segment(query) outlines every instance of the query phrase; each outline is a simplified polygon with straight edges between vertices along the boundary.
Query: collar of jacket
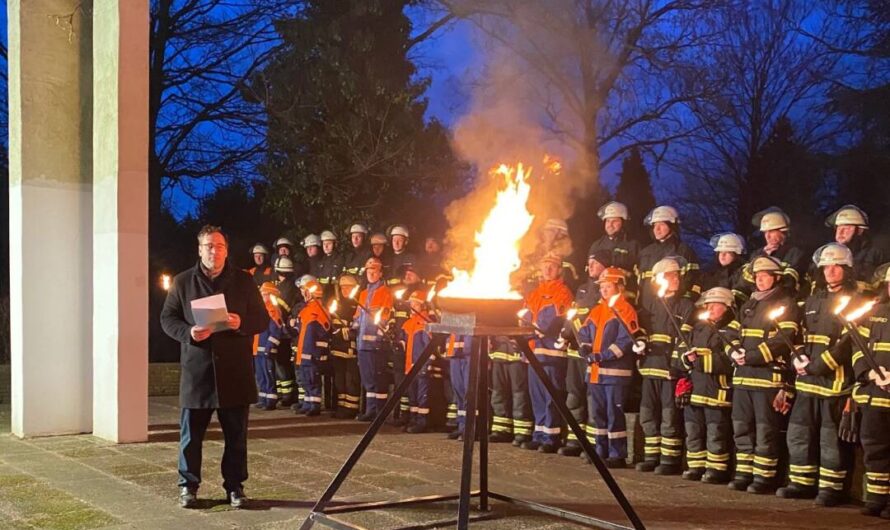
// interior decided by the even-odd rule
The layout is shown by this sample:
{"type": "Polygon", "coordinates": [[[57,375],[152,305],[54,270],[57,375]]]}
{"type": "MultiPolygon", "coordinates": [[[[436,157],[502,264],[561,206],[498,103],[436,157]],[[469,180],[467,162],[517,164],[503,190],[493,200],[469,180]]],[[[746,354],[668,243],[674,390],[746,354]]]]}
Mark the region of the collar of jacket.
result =
{"type": "Polygon", "coordinates": [[[231,275],[231,267],[228,259],[226,259],[223,268],[217,277],[211,279],[209,276],[209,272],[203,265],[199,258],[195,267],[195,274],[202,279],[202,280],[215,286],[219,285],[231,275]]]}

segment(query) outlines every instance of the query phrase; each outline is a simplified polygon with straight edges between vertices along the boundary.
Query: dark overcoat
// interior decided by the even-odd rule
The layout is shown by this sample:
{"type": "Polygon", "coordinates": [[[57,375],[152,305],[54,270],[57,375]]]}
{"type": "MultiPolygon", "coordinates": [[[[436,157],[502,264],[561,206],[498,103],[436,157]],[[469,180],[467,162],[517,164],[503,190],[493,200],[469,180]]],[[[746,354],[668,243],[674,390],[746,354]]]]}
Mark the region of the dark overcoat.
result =
{"type": "Polygon", "coordinates": [[[251,276],[227,262],[219,276],[212,281],[206,276],[199,261],[196,266],[177,275],[171,285],[160,318],[163,331],[181,343],[180,407],[185,408],[223,408],[248,405],[257,402],[257,390],[253,368],[252,337],[268,328],[269,317],[261,297],[251,276]],[[228,330],[214,333],[207,339],[199,343],[191,338],[190,331],[195,322],[191,308],[192,300],[220,293],[224,295],[228,312],[239,314],[242,326],[236,331],[228,330]]]}

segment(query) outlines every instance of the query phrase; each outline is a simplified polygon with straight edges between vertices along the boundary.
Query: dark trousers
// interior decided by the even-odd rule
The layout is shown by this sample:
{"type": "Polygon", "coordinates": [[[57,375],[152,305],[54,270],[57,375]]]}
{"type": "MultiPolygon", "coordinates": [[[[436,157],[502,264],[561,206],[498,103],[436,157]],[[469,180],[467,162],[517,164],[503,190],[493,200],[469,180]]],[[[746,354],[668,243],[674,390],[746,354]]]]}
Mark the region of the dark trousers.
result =
{"type": "Polygon", "coordinates": [[[334,386],[337,399],[337,411],[343,415],[354,415],[358,412],[361,393],[361,379],[359,373],[358,363],[356,357],[348,358],[336,356],[331,356],[334,373],[334,386]]]}
{"type": "Polygon", "coordinates": [[[314,359],[303,358],[299,367],[300,375],[300,382],[303,393],[303,402],[302,409],[309,411],[320,410],[322,402],[322,376],[319,366],[314,359]]]}
{"type": "Polygon", "coordinates": [[[423,368],[411,384],[408,390],[408,398],[409,408],[407,416],[411,424],[426,428],[430,409],[429,401],[430,387],[430,380],[427,372],[427,368],[423,368]]]}
{"type": "Polygon", "coordinates": [[[221,464],[224,488],[227,492],[239,489],[248,477],[247,456],[248,406],[242,406],[214,409],[181,409],[180,425],[181,429],[179,460],[179,486],[186,486],[196,490],[201,482],[202,446],[208,425],[215,409],[224,437],[224,451],[221,464]]]}
{"type": "Polygon", "coordinates": [[[365,391],[365,414],[376,415],[384,405],[388,397],[389,378],[387,372],[387,360],[388,352],[384,350],[358,350],[358,361],[362,384],[365,391]]]}
{"type": "Polygon", "coordinates": [[[531,406],[528,387],[528,369],[526,364],[520,361],[513,361],[493,360],[491,364],[491,383],[492,387],[491,402],[493,413],[492,432],[504,432],[524,440],[530,440],[533,428],[531,406]]]}
{"type": "Polygon", "coordinates": [[[628,392],[628,385],[588,384],[589,418],[587,422],[588,429],[592,428],[593,436],[588,438],[594,443],[598,455],[603,458],[626,459],[628,455],[626,422],[624,406],[628,392]]]}
{"type": "Polygon", "coordinates": [[[565,400],[565,383],[567,363],[565,358],[545,358],[545,356],[538,356],[542,363],[543,370],[557,392],[557,396],[551,396],[536,372],[529,367],[529,388],[535,420],[534,432],[532,437],[533,441],[543,444],[560,445],[562,430],[562,420],[554,400],[565,400]]]}
{"type": "Polygon", "coordinates": [[[270,405],[274,407],[278,399],[276,384],[274,361],[268,356],[263,354],[259,354],[254,357],[255,376],[257,381],[259,401],[257,402],[262,405],[270,405]]]}
{"type": "Polygon", "coordinates": [[[450,376],[453,400],[456,407],[456,416],[457,428],[459,432],[464,432],[465,427],[467,395],[469,383],[470,356],[455,356],[450,358],[450,376]]]}
{"type": "MultiPolygon", "coordinates": [[[[567,395],[566,404],[573,417],[584,430],[592,433],[592,426],[588,422],[588,364],[584,358],[568,356],[565,386],[567,395]]],[[[573,431],[567,430],[566,440],[568,445],[580,445],[573,431]]]]}
{"type": "Polygon", "coordinates": [[[866,503],[883,506],[887,504],[890,491],[890,409],[881,407],[863,406],[860,430],[860,437],[863,449],[866,474],[866,503]]]}
{"type": "Polygon", "coordinates": [[[676,407],[674,394],[676,381],[656,378],[642,377],[642,391],[639,416],[642,429],[644,433],[644,460],[657,462],[667,465],[679,466],[681,462],[683,441],[682,426],[682,411],[676,407]]]}
{"type": "Polygon", "coordinates": [[[283,341],[279,347],[283,349],[274,357],[275,375],[278,399],[287,404],[293,403],[296,399],[296,377],[294,365],[290,358],[290,346],[283,341]]]}
{"type": "MultiPolygon", "coordinates": [[[[406,364],[405,353],[394,347],[390,354],[392,366],[392,374],[393,388],[397,387],[405,378],[405,368],[406,364]]],[[[409,409],[409,399],[407,393],[400,396],[400,403],[398,408],[394,410],[394,417],[408,417],[409,409]]]]}
{"type": "Polygon", "coordinates": [[[684,410],[686,433],[686,445],[687,465],[690,470],[703,471],[707,469],[724,475],[728,472],[730,459],[730,450],[732,439],[731,407],[707,407],[699,405],[688,405],[684,410]]]}
{"type": "Polygon", "coordinates": [[[846,448],[842,448],[838,436],[838,428],[847,397],[828,397],[820,398],[804,393],[799,393],[791,410],[787,434],[787,442],[789,454],[789,479],[792,484],[809,489],[819,488],[841,493],[844,487],[848,464],[846,448]]]}
{"type": "Polygon", "coordinates": [[[736,450],[736,466],[735,477],[739,480],[751,480],[772,485],[775,481],[777,471],[781,440],[782,416],[773,409],[772,403],[778,393],[778,389],[751,390],[738,388],[733,393],[732,420],[736,450]]]}

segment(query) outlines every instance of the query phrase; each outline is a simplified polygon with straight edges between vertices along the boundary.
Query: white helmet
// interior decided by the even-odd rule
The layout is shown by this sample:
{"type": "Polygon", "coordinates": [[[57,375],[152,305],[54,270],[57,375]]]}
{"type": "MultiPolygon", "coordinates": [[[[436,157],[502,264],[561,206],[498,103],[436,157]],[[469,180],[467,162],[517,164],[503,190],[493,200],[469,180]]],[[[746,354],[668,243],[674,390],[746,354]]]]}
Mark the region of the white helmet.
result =
{"type": "Polygon", "coordinates": [[[826,226],[833,227],[848,225],[856,226],[868,228],[868,217],[866,213],[855,205],[847,204],[836,211],[826,219],[826,226]]]}
{"type": "Polygon", "coordinates": [[[704,292],[696,303],[699,306],[705,306],[710,303],[720,303],[730,308],[733,304],[734,298],[730,289],[723,287],[714,287],[704,292]]]}
{"type": "Polygon", "coordinates": [[[320,235],[320,239],[322,242],[327,241],[337,241],[337,237],[336,236],[332,231],[328,230],[323,230],[320,235]]]}
{"type": "Polygon", "coordinates": [[[811,258],[817,267],[823,267],[829,265],[845,265],[849,267],[853,267],[853,255],[849,248],[844,245],[837,243],[829,243],[818,248],[811,258]]]}
{"type": "Polygon", "coordinates": [[[651,211],[644,219],[644,224],[651,226],[659,222],[665,222],[675,224],[679,224],[680,221],[678,212],[674,207],[668,206],[658,206],[651,211]]]}
{"type": "Polygon", "coordinates": [[[610,218],[620,218],[627,221],[629,217],[627,206],[622,203],[615,201],[611,201],[602,206],[597,212],[597,216],[602,220],[610,218]]]}
{"type": "Polygon", "coordinates": [[[741,255],[745,254],[745,243],[740,235],[730,232],[716,234],[710,240],[710,244],[716,253],[725,252],[729,252],[741,255]]]}
{"type": "Polygon", "coordinates": [[[652,272],[654,275],[663,274],[671,272],[681,272],[682,268],[680,262],[683,258],[675,257],[666,257],[657,262],[653,267],[652,272]]]}
{"type": "Polygon", "coordinates": [[[275,262],[274,266],[275,272],[294,272],[294,265],[293,261],[290,257],[281,255],[275,262]]]}
{"type": "Polygon", "coordinates": [[[752,224],[762,232],[766,232],[772,230],[788,230],[790,226],[790,219],[784,211],[777,207],[770,207],[755,214],[752,219],[752,224]]]}
{"type": "Polygon", "coordinates": [[[257,244],[253,246],[251,250],[251,254],[263,254],[268,255],[269,253],[269,249],[264,245],[260,243],[257,243],[257,244]]]}
{"type": "Polygon", "coordinates": [[[288,246],[293,247],[294,245],[293,244],[288,238],[284,237],[280,237],[275,241],[274,246],[277,248],[281,246],[288,246]]]}
{"type": "Polygon", "coordinates": [[[402,225],[394,225],[390,231],[390,237],[398,235],[405,237],[407,240],[409,237],[409,233],[406,227],[402,225]]]}
{"type": "Polygon", "coordinates": [[[379,244],[386,245],[388,241],[386,236],[381,233],[375,233],[371,235],[370,240],[370,245],[379,244]]]}
{"type": "Polygon", "coordinates": [[[302,290],[309,282],[313,282],[318,281],[316,277],[310,274],[304,274],[295,281],[295,285],[302,290]]]}
{"type": "Polygon", "coordinates": [[[774,258],[766,256],[760,256],[753,261],[751,268],[753,273],[764,272],[770,272],[776,274],[781,274],[783,267],[779,261],[774,258]]]}
{"type": "Polygon", "coordinates": [[[357,233],[361,233],[367,235],[369,231],[367,227],[362,224],[354,224],[350,227],[349,232],[350,234],[357,233]]]}
{"type": "Polygon", "coordinates": [[[317,246],[321,246],[321,240],[316,234],[310,234],[304,238],[303,245],[304,247],[317,246]]]}

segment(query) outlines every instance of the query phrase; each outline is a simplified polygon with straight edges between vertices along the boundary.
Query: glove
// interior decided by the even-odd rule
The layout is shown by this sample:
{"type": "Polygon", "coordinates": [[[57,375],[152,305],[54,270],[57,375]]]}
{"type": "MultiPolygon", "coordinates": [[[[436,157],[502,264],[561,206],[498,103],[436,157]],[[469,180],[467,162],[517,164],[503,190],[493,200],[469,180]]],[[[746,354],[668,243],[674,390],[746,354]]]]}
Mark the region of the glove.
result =
{"type": "Polygon", "coordinates": [[[735,364],[739,366],[744,366],[745,362],[745,348],[738,348],[732,352],[731,356],[735,364]]]}
{"type": "Polygon", "coordinates": [[[685,377],[680,379],[679,379],[675,388],[675,403],[678,408],[682,408],[690,403],[693,386],[690,378],[685,377]]]}
{"type": "Polygon", "coordinates": [[[883,373],[879,374],[874,370],[870,370],[868,373],[868,378],[876,383],[876,385],[884,389],[888,386],[890,386],[890,370],[882,368],[883,373]]]}
{"type": "Polygon", "coordinates": [[[565,339],[561,336],[554,342],[554,348],[558,350],[562,350],[566,347],[567,343],[565,339]]]}
{"type": "Polygon", "coordinates": [[[646,342],[642,340],[636,340],[632,348],[634,352],[641,355],[645,355],[646,346],[646,342]]]}
{"type": "Polygon", "coordinates": [[[805,356],[794,356],[792,363],[798,375],[803,376],[807,374],[806,369],[810,362],[809,358],[805,356]]]}
{"type": "Polygon", "coordinates": [[[773,401],[773,407],[775,411],[781,414],[785,415],[790,411],[791,407],[792,398],[788,395],[784,389],[779,391],[773,401]]]}
{"type": "Polygon", "coordinates": [[[695,349],[691,349],[687,351],[683,354],[683,356],[687,362],[691,364],[695,362],[697,360],[698,356],[697,352],[695,349]]]}
{"type": "Polygon", "coordinates": [[[859,439],[859,427],[861,416],[861,412],[855,401],[848,397],[846,401],[839,427],[838,437],[842,440],[851,443],[857,443],[859,439]]]}

